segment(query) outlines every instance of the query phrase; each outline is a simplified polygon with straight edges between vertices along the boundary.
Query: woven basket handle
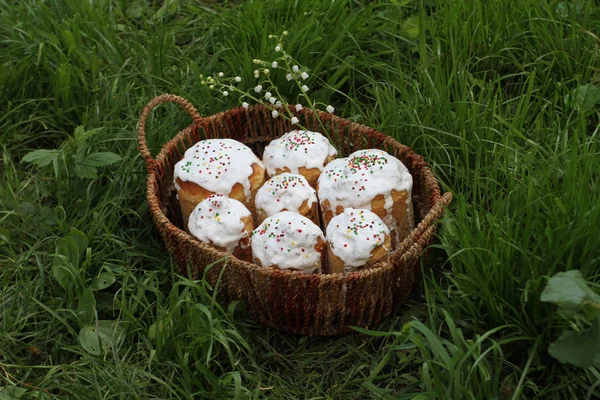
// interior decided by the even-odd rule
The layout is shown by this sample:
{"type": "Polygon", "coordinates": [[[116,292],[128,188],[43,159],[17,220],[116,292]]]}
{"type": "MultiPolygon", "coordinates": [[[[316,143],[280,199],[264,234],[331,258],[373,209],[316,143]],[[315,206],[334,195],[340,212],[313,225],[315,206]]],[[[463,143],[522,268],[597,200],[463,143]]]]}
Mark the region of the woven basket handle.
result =
{"type": "Polygon", "coordinates": [[[152,170],[155,162],[148,149],[146,141],[146,135],[145,131],[146,123],[149,113],[157,106],[164,103],[177,103],[191,116],[195,124],[199,125],[202,119],[194,106],[188,101],[180,96],[169,94],[163,94],[152,99],[144,108],[141,114],[138,129],[138,146],[140,153],[146,164],[148,171],[152,170]]]}
{"type": "Polygon", "coordinates": [[[412,232],[407,239],[404,240],[396,251],[400,254],[404,253],[411,246],[418,241],[418,240],[423,234],[443,213],[445,209],[450,203],[453,197],[450,192],[445,192],[442,196],[430,210],[428,213],[412,232]]]}

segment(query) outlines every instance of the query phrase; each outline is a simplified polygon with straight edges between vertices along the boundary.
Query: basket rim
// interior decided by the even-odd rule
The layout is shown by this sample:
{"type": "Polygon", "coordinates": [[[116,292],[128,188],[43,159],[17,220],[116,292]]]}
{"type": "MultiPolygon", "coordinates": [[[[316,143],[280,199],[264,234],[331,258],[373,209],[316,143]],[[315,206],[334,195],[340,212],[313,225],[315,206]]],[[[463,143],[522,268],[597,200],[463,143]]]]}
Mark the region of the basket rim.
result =
{"type": "MultiPolygon", "coordinates": [[[[419,240],[431,227],[431,223],[439,217],[443,212],[444,207],[448,205],[452,197],[449,192],[441,195],[438,181],[427,163],[422,156],[416,153],[409,147],[402,144],[392,137],[365,125],[357,123],[341,117],[316,110],[319,117],[338,122],[355,129],[366,129],[385,143],[397,147],[403,147],[406,153],[420,158],[419,169],[421,174],[426,174],[425,182],[435,182],[432,195],[433,205],[422,220],[412,231],[410,235],[401,242],[395,250],[390,253],[389,261],[378,263],[374,267],[351,272],[347,274],[340,273],[326,274],[307,274],[297,271],[283,269],[264,268],[250,262],[242,260],[226,252],[221,251],[199,241],[190,234],[172,223],[165,213],[156,194],[153,189],[157,183],[160,175],[164,175],[162,167],[171,147],[199,126],[197,122],[190,124],[162,146],[160,151],[153,161],[153,167],[148,169],[148,174],[146,182],[146,191],[149,210],[157,226],[162,225],[175,235],[179,241],[183,241],[200,248],[204,252],[211,254],[215,260],[223,260],[228,267],[235,267],[248,269],[253,273],[269,276],[286,276],[290,279],[311,280],[317,280],[321,283],[325,283],[331,280],[348,282],[360,279],[367,279],[374,275],[378,275],[395,268],[395,264],[403,259],[407,260],[421,253],[426,244],[419,240]],[[228,262],[230,258],[236,262],[228,262]]],[[[246,109],[240,106],[201,118],[202,122],[221,118],[229,114],[264,109],[268,108],[259,104],[250,106],[246,109]]],[[[312,114],[313,110],[303,109],[301,113],[312,114]]]]}

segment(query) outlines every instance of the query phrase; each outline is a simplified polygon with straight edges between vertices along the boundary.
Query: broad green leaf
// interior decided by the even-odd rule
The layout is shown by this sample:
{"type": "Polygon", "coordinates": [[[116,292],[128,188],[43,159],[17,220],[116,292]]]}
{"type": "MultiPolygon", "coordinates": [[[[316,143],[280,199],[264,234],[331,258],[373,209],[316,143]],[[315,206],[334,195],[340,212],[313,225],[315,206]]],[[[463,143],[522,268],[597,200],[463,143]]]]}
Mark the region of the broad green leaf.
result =
{"type": "Polygon", "coordinates": [[[110,272],[102,272],[99,277],[95,278],[92,282],[90,288],[95,291],[98,290],[102,290],[110,286],[116,281],[116,277],[114,273],[110,272]]]}
{"type": "Polygon", "coordinates": [[[61,155],[63,153],[59,150],[53,150],[39,149],[41,150],[36,150],[28,153],[23,157],[23,161],[32,163],[40,167],[46,166],[52,162],[56,162],[61,155]]]}
{"type": "Polygon", "coordinates": [[[8,244],[10,240],[10,232],[8,229],[0,227],[0,244],[8,244]]]}
{"type": "Polygon", "coordinates": [[[126,10],[126,13],[127,17],[131,19],[135,19],[142,18],[146,9],[147,9],[147,4],[145,0],[135,0],[130,3],[126,10]]]}
{"type": "Polygon", "coordinates": [[[163,18],[166,14],[175,12],[176,11],[179,4],[179,0],[165,0],[161,7],[159,9],[154,15],[154,19],[159,19],[163,18]]]}
{"type": "Polygon", "coordinates": [[[116,321],[111,321],[101,320],[94,324],[86,326],[80,330],[79,337],[79,341],[82,347],[89,353],[95,355],[100,355],[105,354],[108,350],[116,348],[124,339],[124,330],[116,321]]]}
{"type": "Polygon", "coordinates": [[[576,311],[587,302],[592,302],[600,304],[600,295],[596,294],[587,284],[579,270],[573,270],[559,273],[550,278],[546,286],[541,295],[541,301],[555,303],[566,311],[576,311]]]}
{"type": "Polygon", "coordinates": [[[88,244],[88,239],[85,233],[71,226],[70,231],[70,237],[73,239],[77,246],[79,258],[80,257],[84,254],[88,244]]]}
{"type": "Polygon", "coordinates": [[[97,152],[88,155],[82,162],[86,165],[96,167],[100,167],[112,164],[121,160],[120,156],[114,153],[110,152],[97,152]]]}
{"type": "Polygon", "coordinates": [[[119,161],[121,157],[111,152],[97,152],[91,154],[80,160],[75,164],[74,171],[76,175],[80,178],[92,178],[92,179],[97,177],[97,167],[105,166],[119,161]]]}
{"type": "Polygon", "coordinates": [[[66,291],[72,284],[76,284],[81,278],[79,269],[80,259],[86,248],[88,242],[85,234],[75,228],[71,228],[70,235],[60,240],[56,248],[54,257],[53,276],[66,291]]]}
{"type": "Polygon", "coordinates": [[[592,84],[585,84],[575,89],[570,93],[566,95],[564,100],[566,104],[571,106],[577,109],[582,112],[585,112],[592,109],[595,105],[600,104],[600,89],[592,84]]]}
{"type": "Polygon", "coordinates": [[[424,26],[421,26],[419,16],[415,15],[403,21],[403,26],[404,30],[409,36],[414,37],[418,37],[422,29],[427,30],[428,28],[428,22],[424,20],[424,26]]]}
{"type": "Polygon", "coordinates": [[[78,280],[77,273],[79,254],[76,242],[71,237],[61,238],[55,251],[53,268],[52,272],[54,277],[59,283],[63,289],[68,290],[72,285],[77,283],[78,280]]]}
{"type": "Polygon", "coordinates": [[[79,298],[78,306],[75,312],[78,318],[80,326],[88,325],[93,323],[95,319],[95,315],[96,301],[94,294],[91,288],[86,288],[83,292],[79,298]]]}
{"type": "Polygon", "coordinates": [[[0,400],[15,400],[23,398],[23,396],[27,391],[27,389],[22,388],[15,386],[7,386],[3,387],[0,387],[0,400]]]}
{"type": "Polygon", "coordinates": [[[569,363],[582,368],[586,368],[594,366],[600,367],[600,314],[594,320],[590,328],[580,332],[571,331],[563,333],[560,338],[550,345],[548,350],[551,355],[562,363],[569,363]]]}
{"type": "Polygon", "coordinates": [[[568,18],[569,16],[569,9],[568,4],[565,3],[565,2],[561,2],[557,4],[555,11],[558,16],[562,18],[568,18]]]}
{"type": "Polygon", "coordinates": [[[103,129],[101,128],[96,128],[88,130],[85,130],[83,126],[79,126],[75,129],[74,134],[75,142],[80,143],[90,138],[103,129]]]}
{"type": "Polygon", "coordinates": [[[75,164],[74,169],[75,174],[80,178],[84,179],[86,178],[93,179],[97,177],[97,168],[95,167],[86,165],[80,162],[80,163],[75,164]]]}

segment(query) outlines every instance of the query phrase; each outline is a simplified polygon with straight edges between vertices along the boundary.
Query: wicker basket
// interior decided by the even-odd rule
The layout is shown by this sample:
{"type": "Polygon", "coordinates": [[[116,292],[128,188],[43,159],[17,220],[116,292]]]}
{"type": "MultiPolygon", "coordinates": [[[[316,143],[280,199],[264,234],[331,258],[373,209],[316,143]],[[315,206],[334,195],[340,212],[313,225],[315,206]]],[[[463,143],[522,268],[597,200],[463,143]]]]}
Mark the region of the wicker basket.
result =
{"type": "MultiPolygon", "coordinates": [[[[168,249],[180,267],[180,273],[195,279],[205,278],[212,286],[219,281],[219,291],[222,301],[240,300],[244,302],[250,315],[264,325],[271,326],[294,334],[334,336],[349,333],[349,326],[372,327],[401,306],[410,294],[419,276],[419,258],[434,236],[437,222],[452,197],[449,192],[441,196],[437,181],[423,158],[391,138],[371,128],[325,113],[319,113],[319,118],[344,157],[358,149],[377,148],[385,150],[402,161],[413,176],[413,202],[417,226],[413,231],[390,256],[390,262],[369,270],[354,272],[345,277],[340,274],[308,275],[297,272],[262,268],[206,246],[183,230],[180,209],[173,184],[174,165],[193,144],[205,138],[231,138],[245,143],[260,156],[265,146],[272,140],[293,129],[292,125],[284,118],[272,118],[269,110],[262,105],[233,109],[201,119],[195,108],[183,98],[173,95],[161,95],[150,101],[141,114],[138,135],[140,152],[147,166],[147,198],[151,215],[168,249]],[[145,124],[150,111],[158,105],[167,102],[179,104],[192,118],[194,122],[163,146],[155,160],[149,153],[145,136],[145,124]]],[[[305,127],[317,131],[322,130],[313,112],[307,109],[294,113],[305,127]]]]}

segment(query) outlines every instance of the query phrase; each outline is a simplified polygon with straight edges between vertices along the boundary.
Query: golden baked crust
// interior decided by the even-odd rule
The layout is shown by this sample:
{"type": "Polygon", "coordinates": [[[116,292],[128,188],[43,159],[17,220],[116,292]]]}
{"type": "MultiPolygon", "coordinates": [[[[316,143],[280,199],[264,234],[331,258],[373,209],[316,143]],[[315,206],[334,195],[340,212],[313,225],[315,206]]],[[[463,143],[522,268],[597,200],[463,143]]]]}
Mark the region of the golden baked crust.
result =
{"type": "MultiPolygon", "coordinates": [[[[300,207],[298,211],[299,214],[311,220],[315,225],[320,226],[318,211],[318,202],[314,202],[310,208],[308,205],[308,200],[305,200],[300,207]]],[[[260,225],[268,216],[265,211],[261,209],[257,209],[257,221],[256,226],[260,225]]],[[[285,207],[280,211],[289,211],[285,207]]]]}
{"type": "MultiPolygon", "coordinates": [[[[311,187],[316,188],[318,179],[321,172],[323,168],[314,168],[298,167],[298,173],[306,178],[309,183],[311,187]]],[[[276,175],[284,173],[289,173],[292,171],[287,167],[282,168],[276,168],[276,175]]],[[[323,167],[327,165],[331,161],[336,158],[334,156],[328,156],[324,162],[323,167]]]]}
{"type": "MultiPolygon", "coordinates": [[[[189,217],[196,205],[206,198],[216,194],[192,182],[184,181],[177,177],[176,182],[179,187],[178,195],[185,229],[187,230],[189,217]]],[[[254,216],[256,215],[254,200],[256,192],[264,183],[266,179],[265,169],[259,163],[253,163],[252,168],[253,172],[249,178],[250,182],[250,188],[251,194],[249,200],[246,197],[242,183],[237,183],[233,186],[231,192],[227,196],[243,203],[254,216]]]]}
{"type": "Polygon", "coordinates": [[[381,149],[365,149],[354,152],[347,157],[334,160],[328,164],[319,177],[317,189],[325,231],[332,218],[342,213],[347,208],[370,210],[382,219],[391,232],[392,242],[392,249],[409,235],[414,224],[411,197],[413,179],[405,165],[398,159],[381,149]]]}
{"type": "MultiPolygon", "coordinates": [[[[317,241],[316,245],[314,247],[315,251],[316,251],[321,254],[321,265],[325,266],[326,264],[326,254],[325,250],[326,244],[322,239],[318,238],[317,241]]],[[[268,267],[271,268],[279,270],[282,269],[276,264],[272,265],[268,267]]],[[[255,259],[254,263],[262,267],[262,264],[259,259],[255,259]]],[[[287,270],[294,271],[299,271],[293,268],[286,268],[287,270]]],[[[321,272],[315,271],[315,275],[316,274],[321,272]]]]}
{"type": "MultiPolygon", "coordinates": [[[[391,247],[391,239],[390,235],[386,235],[383,245],[376,247],[371,253],[369,260],[364,266],[354,269],[355,271],[373,268],[377,263],[389,260],[389,251],[391,247]]],[[[327,246],[327,263],[324,272],[329,274],[338,273],[345,274],[345,265],[341,258],[340,258],[333,253],[331,246],[327,246]]]]}

